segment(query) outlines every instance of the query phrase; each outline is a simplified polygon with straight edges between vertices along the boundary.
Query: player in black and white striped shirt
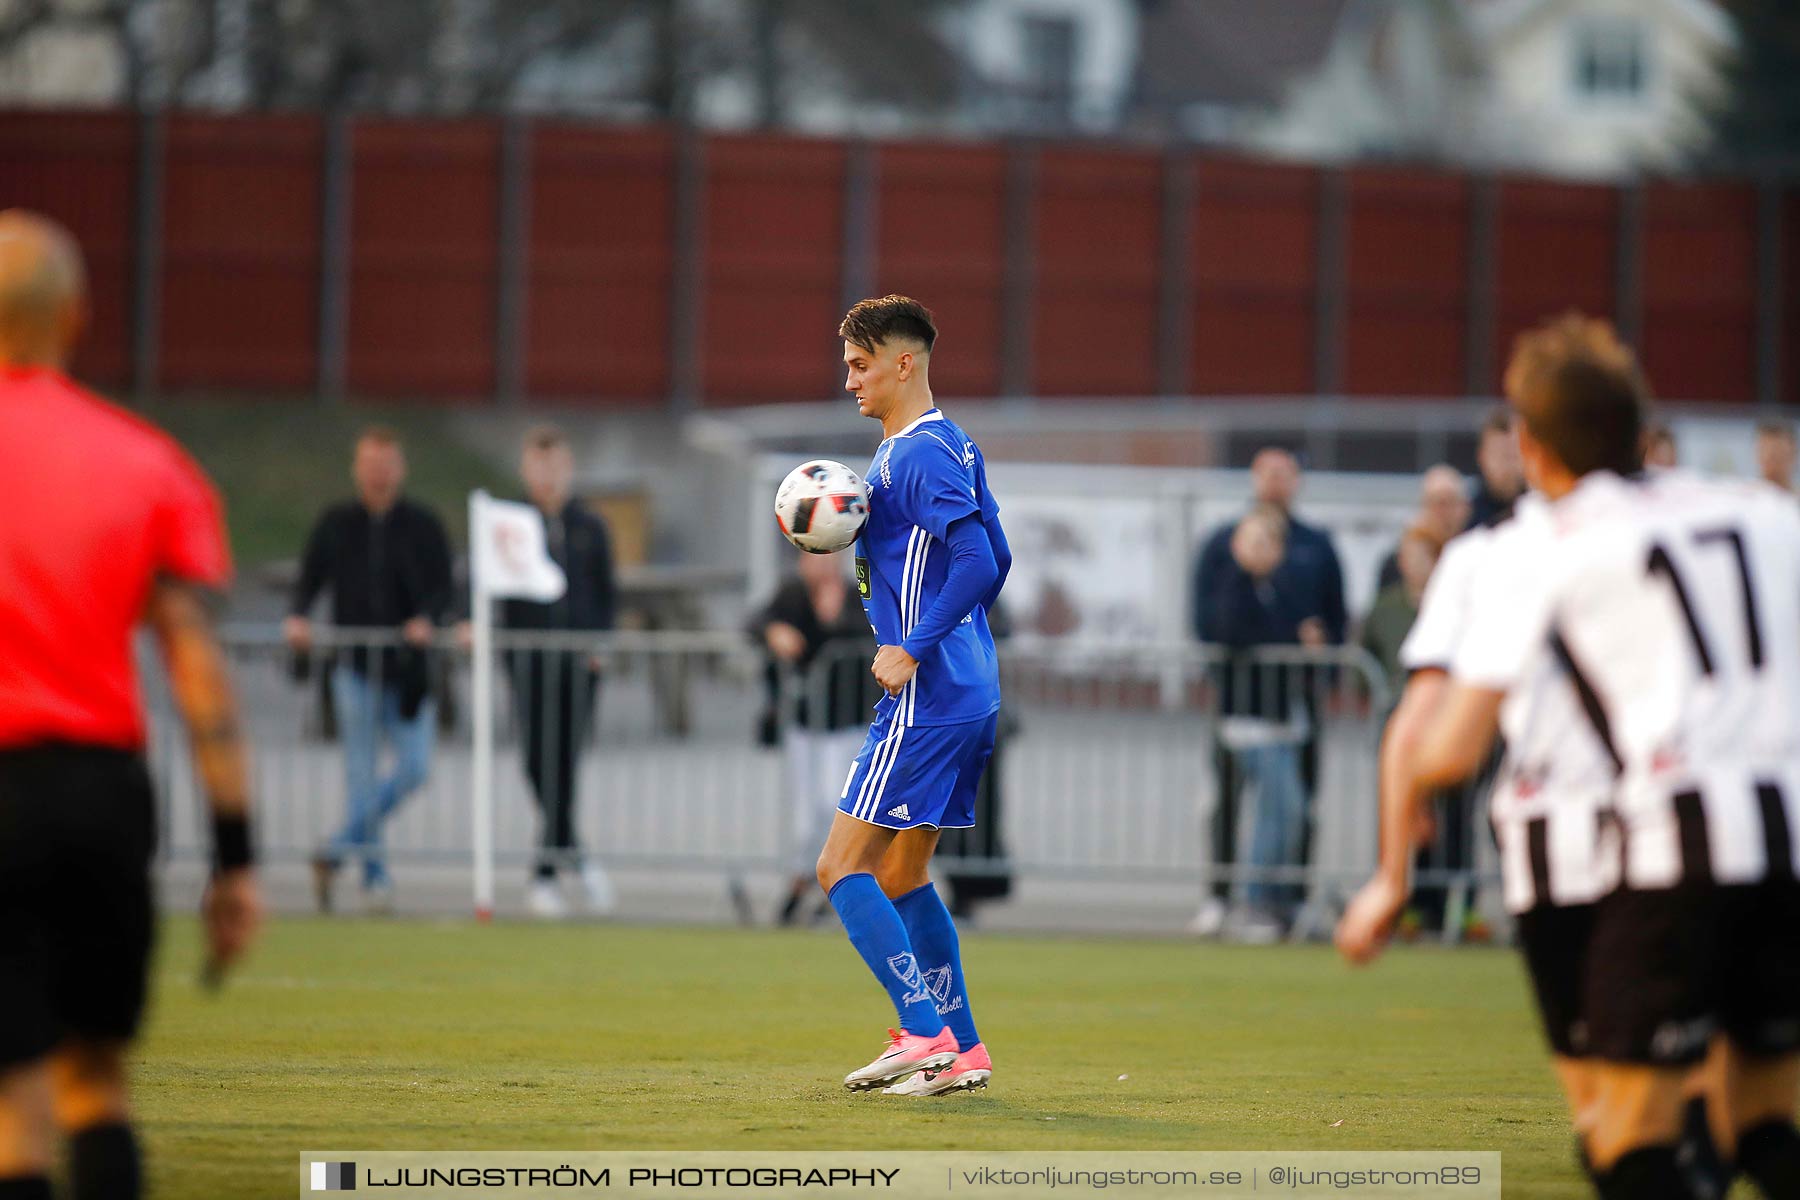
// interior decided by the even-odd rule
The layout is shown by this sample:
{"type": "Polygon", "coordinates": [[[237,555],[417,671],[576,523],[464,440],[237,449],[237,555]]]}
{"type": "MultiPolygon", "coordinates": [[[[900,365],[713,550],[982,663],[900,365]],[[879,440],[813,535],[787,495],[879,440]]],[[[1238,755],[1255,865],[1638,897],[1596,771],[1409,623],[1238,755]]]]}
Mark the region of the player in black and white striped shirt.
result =
{"type": "MultiPolygon", "coordinates": [[[[1588,942],[1597,902],[1613,882],[1600,849],[1601,814],[1609,805],[1614,773],[1604,747],[1589,731],[1569,674],[1546,643],[1499,711],[1506,751],[1489,795],[1489,816],[1499,849],[1505,906],[1514,915],[1552,1059],[1573,1111],[1582,1111],[1594,1089],[1594,1063],[1587,1057],[1581,999],[1588,942]]],[[[1513,545],[1531,540],[1551,515],[1541,496],[1522,497],[1513,516],[1494,527],[1473,529],[1449,543],[1436,567],[1400,656],[1410,676],[1384,742],[1382,865],[1353,902],[1338,931],[1338,946],[1351,961],[1365,964],[1379,954],[1408,896],[1415,824],[1429,795],[1413,788],[1412,762],[1421,739],[1449,689],[1449,672],[1479,604],[1490,560],[1513,553],[1513,545]]]]}
{"type": "Polygon", "coordinates": [[[1567,317],[1524,338],[1508,372],[1508,393],[1523,418],[1520,440],[1529,479],[1551,501],[1547,521],[1522,529],[1483,564],[1472,617],[1452,665],[1452,683],[1412,762],[1415,789],[1443,787],[1480,762],[1510,697],[1525,691],[1547,645],[1572,682],[1588,732],[1604,748],[1614,776],[1609,824],[1616,831],[1618,883],[1596,906],[1579,992],[1583,1045],[1594,1061],[1593,1092],[1576,1117],[1602,1196],[1688,1195],[1675,1168],[1686,1072],[1722,1034],[1714,1129],[1722,1147],[1771,1195],[1800,1195],[1800,1139],[1791,1123],[1800,1082],[1800,887],[1795,884],[1792,800],[1800,788],[1800,514],[1779,495],[1758,485],[1710,482],[1674,473],[1648,478],[1635,474],[1644,393],[1633,358],[1602,323],[1567,317]]]}

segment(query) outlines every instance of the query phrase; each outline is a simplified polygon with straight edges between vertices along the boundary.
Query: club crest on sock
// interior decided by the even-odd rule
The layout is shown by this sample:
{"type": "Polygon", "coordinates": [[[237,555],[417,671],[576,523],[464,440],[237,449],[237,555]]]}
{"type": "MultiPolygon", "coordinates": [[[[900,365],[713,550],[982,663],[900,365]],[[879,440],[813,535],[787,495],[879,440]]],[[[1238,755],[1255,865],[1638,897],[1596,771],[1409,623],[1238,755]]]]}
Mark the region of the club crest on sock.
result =
{"type": "Polygon", "coordinates": [[[889,967],[908,991],[902,1002],[909,1004],[930,998],[931,993],[927,989],[923,976],[914,955],[909,952],[898,955],[890,956],[887,961],[889,967]]]}

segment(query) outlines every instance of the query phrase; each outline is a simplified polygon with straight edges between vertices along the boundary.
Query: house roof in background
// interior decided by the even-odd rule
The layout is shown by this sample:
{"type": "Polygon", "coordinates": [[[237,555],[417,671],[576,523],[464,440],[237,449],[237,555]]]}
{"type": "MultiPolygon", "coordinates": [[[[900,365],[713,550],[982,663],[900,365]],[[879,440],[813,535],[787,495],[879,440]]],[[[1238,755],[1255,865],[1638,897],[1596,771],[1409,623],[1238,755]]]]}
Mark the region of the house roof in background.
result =
{"type": "Polygon", "coordinates": [[[1151,106],[1208,102],[1236,105],[1264,105],[1279,102],[1290,79],[1320,64],[1328,53],[1348,0],[1161,0],[1146,7],[1140,27],[1141,49],[1140,99],[1151,106]]]}

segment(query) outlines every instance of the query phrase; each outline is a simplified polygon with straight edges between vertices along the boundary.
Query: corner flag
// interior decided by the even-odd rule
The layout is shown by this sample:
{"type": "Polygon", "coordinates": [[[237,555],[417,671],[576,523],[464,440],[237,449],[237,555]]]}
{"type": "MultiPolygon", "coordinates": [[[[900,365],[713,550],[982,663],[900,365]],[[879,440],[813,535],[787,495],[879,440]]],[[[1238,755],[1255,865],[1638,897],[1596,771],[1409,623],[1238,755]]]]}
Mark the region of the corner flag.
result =
{"type": "Polygon", "coordinates": [[[493,697],[492,600],[500,596],[547,602],[561,598],[568,587],[565,572],[548,554],[543,516],[530,505],[493,499],[484,491],[476,490],[469,497],[472,651],[473,769],[472,810],[475,906],[478,919],[490,919],[494,904],[493,751],[494,724],[493,697]]]}

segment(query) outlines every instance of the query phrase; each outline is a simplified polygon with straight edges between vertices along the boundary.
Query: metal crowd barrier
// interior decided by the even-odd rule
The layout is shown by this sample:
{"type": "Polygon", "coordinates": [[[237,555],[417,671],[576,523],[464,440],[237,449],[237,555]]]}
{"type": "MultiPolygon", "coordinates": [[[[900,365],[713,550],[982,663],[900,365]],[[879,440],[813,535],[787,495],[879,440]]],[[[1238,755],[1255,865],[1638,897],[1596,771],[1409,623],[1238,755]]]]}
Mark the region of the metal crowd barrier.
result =
{"type": "MultiPolygon", "coordinates": [[[[1335,908],[1376,862],[1376,752],[1391,693],[1374,660],[1357,648],[1270,647],[1239,653],[1198,645],[1076,645],[1019,638],[1001,647],[1006,722],[996,761],[1003,856],[946,858],[947,868],[1059,879],[1244,884],[1258,878],[1301,885],[1313,903],[1335,908]],[[1224,718],[1279,693],[1303,718],[1310,799],[1307,862],[1260,873],[1243,866],[1252,805],[1239,815],[1235,853],[1216,854],[1213,827],[1229,753],[1220,749],[1224,718]]],[[[727,875],[786,868],[805,857],[783,777],[783,756],[764,743],[781,738],[803,696],[824,712],[832,670],[866,671],[868,648],[851,645],[822,653],[806,676],[779,673],[772,693],[763,649],[738,633],[497,634],[496,861],[528,865],[538,854],[539,815],[524,772],[517,664],[534,656],[599,667],[598,701],[583,727],[574,824],[584,848],[606,865],[715,869],[727,875]]],[[[308,859],[344,819],[346,773],[324,675],[361,661],[369,676],[392,670],[392,633],[322,629],[302,665],[273,626],[228,626],[223,633],[251,740],[260,845],[269,860],[308,859]]],[[[427,777],[387,824],[384,848],[392,864],[471,862],[468,656],[444,638],[429,655],[439,729],[427,777]]],[[[151,678],[152,762],[163,798],[163,848],[177,858],[205,853],[205,824],[182,732],[155,678],[151,678]]],[[[1445,879],[1467,888],[1475,880],[1465,871],[1445,879]]]]}

